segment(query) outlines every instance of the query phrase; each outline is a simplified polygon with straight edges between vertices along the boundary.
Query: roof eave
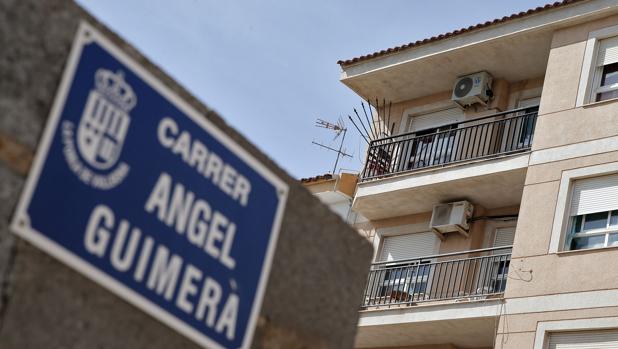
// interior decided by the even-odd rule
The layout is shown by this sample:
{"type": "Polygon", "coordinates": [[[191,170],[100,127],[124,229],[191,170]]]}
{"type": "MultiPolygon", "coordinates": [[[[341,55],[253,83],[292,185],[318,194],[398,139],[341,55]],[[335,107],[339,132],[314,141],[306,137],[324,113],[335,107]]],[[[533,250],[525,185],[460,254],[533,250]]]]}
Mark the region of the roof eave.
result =
{"type": "Polygon", "coordinates": [[[618,11],[618,0],[573,0],[563,5],[553,7],[549,10],[545,10],[521,17],[508,20],[495,25],[487,26],[436,40],[394,52],[390,52],[348,64],[340,64],[342,71],[341,81],[374,71],[417,60],[429,58],[434,55],[445,53],[449,51],[494,40],[535,30],[551,30],[571,24],[577,21],[588,20],[592,17],[604,17],[618,11]]]}

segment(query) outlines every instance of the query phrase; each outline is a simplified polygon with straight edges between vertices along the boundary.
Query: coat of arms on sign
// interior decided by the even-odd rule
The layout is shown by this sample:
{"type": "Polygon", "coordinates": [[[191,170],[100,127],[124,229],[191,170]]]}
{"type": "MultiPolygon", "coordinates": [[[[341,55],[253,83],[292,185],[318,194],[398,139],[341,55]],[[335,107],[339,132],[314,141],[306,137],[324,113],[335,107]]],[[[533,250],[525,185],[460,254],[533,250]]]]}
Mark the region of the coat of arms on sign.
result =
{"type": "Polygon", "coordinates": [[[94,87],[90,92],[79,123],[76,138],[74,123],[65,120],[62,125],[63,131],[64,154],[70,169],[76,174],[81,181],[96,188],[104,190],[110,189],[118,185],[126,176],[129,170],[129,165],[123,162],[118,164],[131,119],[129,113],[135,106],[137,102],[136,96],[130,85],[124,79],[124,74],[120,71],[115,73],[110,70],[101,68],[96,71],[94,78],[94,87]]]}
{"type": "Polygon", "coordinates": [[[129,111],[136,105],[136,98],[132,88],[125,82],[121,71],[116,74],[106,69],[100,69],[96,71],[95,82],[95,89],[91,90],[77,131],[77,145],[80,153],[87,163],[97,169],[105,170],[115,165],[119,157],[130,122],[129,111]]]}

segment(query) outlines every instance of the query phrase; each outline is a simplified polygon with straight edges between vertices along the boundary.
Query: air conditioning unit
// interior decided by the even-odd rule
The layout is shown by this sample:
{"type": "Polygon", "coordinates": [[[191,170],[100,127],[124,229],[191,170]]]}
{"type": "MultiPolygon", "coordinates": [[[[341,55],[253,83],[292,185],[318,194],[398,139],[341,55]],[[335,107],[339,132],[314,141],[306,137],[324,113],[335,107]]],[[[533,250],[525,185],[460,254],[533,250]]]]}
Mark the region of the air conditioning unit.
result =
{"type": "Polygon", "coordinates": [[[492,82],[492,78],[490,74],[484,71],[460,77],[456,80],[452,94],[452,100],[462,108],[479,102],[485,106],[493,94],[491,90],[492,82]]]}
{"type": "Polygon", "coordinates": [[[430,225],[431,230],[443,240],[445,238],[445,234],[452,232],[457,232],[468,238],[469,225],[467,220],[472,216],[473,210],[473,205],[467,201],[459,201],[456,202],[434,205],[430,225]]]}

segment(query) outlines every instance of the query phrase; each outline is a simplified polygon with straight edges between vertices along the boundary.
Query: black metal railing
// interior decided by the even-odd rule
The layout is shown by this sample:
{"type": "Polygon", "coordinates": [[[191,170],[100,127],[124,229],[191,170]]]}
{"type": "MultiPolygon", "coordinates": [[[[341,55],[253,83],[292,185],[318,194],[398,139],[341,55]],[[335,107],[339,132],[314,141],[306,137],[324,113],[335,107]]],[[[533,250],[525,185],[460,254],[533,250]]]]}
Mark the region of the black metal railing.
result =
{"type": "Polygon", "coordinates": [[[505,289],[511,256],[511,246],[484,249],[430,256],[413,259],[375,263],[371,267],[364,293],[361,308],[365,308],[418,303],[432,301],[460,299],[481,299],[489,296],[502,294],[505,289]]]}
{"type": "Polygon", "coordinates": [[[438,129],[419,131],[374,140],[370,142],[364,169],[362,175],[362,181],[420,169],[529,150],[531,148],[538,111],[538,106],[503,112],[480,118],[456,124],[442,126],[438,129]]]}

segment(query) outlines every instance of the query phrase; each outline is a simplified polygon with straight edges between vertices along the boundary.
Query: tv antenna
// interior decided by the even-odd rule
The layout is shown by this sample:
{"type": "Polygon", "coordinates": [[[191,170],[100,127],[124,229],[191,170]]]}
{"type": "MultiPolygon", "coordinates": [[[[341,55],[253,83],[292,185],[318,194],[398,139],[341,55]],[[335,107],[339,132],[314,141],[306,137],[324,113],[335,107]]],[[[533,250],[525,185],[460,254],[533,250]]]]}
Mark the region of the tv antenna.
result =
{"type": "Polygon", "coordinates": [[[341,157],[348,157],[352,158],[354,156],[347,154],[343,146],[347,129],[344,122],[342,118],[339,118],[337,122],[334,124],[319,118],[316,121],[315,126],[321,128],[332,130],[335,134],[333,141],[337,139],[337,138],[342,135],[340,144],[338,149],[313,141],[312,140],[312,144],[319,146],[326,149],[337,153],[337,155],[332,173],[335,174],[338,163],[341,157]]]}
{"type": "Polygon", "coordinates": [[[363,100],[361,103],[362,110],[364,117],[364,121],[359,112],[356,108],[353,108],[356,119],[356,123],[352,116],[348,115],[348,119],[351,121],[355,128],[367,144],[370,144],[372,141],[391,136],[394,134],[395,122],[391,122],[391,116],[392,102],[388,102],[388,107],[387,102],[384,98],[381,104],[378,98],[376,98],[375,103],[367,99],[367,109],[363,100]]]}

